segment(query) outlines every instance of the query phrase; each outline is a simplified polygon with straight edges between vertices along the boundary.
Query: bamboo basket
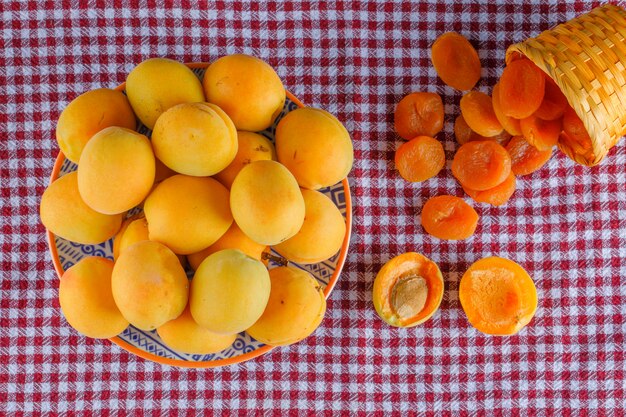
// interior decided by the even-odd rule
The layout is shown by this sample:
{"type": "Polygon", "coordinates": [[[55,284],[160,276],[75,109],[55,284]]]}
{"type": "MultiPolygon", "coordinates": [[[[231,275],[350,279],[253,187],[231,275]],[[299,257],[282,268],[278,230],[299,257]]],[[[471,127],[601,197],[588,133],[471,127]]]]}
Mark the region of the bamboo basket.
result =
{"type": "Polygon", "coordinates": [[[506,64],[517,58],[519,53],[527,57],[554,80],[584,124],[591,139],[592,151],[584,155],[577,153],[565,142],[559,141],[558,147],[569,157],[578,163],[589,166],[597,165],[626,132],[626,11],[618,6],[607,4],[557,26],[521,43],[511,45],[506,52],[506,64]]]}

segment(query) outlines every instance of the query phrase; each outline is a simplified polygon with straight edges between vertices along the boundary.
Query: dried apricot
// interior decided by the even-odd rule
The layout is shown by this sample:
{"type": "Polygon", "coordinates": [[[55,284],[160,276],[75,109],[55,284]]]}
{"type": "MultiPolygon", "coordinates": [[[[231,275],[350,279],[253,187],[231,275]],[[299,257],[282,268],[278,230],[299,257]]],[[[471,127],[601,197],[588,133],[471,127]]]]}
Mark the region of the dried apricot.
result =
{"type": "Polygon", "coordinates": [[[504,182],[488,190],[478,191],[463,187],[464,191],[476,202],[489,204],[495,206],[501,206],[507,202],[513,194],[516,188],[516,179],[514,174],[511,172],[504,182]]]}
{"type": "Polygon", "coordinates": [[[461,240],[469,238],[474,234],[478,221],[479,217],[476,211],[462,199],[458,197],[447,195],[442,195],[431,198],[424,204],[421,215],[421,223],[427,233],[440,239],[453,240],[461,240]]]}
{"type": "Polygon", "coordinates": [[[434,262],[419,253],[409,252],[397,256],[388,261],[378,273],[375,279],[372,293],[374,306],[381,319],[392,326],[401,327],[411,327],[422,323],[429,319],[438,309],[443,298],[444,286],[443,278],[440,270],[434,262]]]}
{"type": "Polygon", "coordinates": [[[512,135],[521,135],[520,121],[517,119],[506,115],[503,110],[500,102],[499,83],[495,84],[492,90],[492,103],[495,115],[503,127],[503,129],[512,135]]]}
{"type": "Polygon", "coordinates": [[[528,143],[524,137],[520,136],[514,136],[507,145],[506,148],[511,158],[511,169],[513,173],[518,176],[527,175],[541,168],[550,158],[552,154],[552,150],[550,149],[544,151],[540,151],[528,143]]]}
{"type": "Polygon", "coordinates": [[[401,145],[396,152],[395,157],[395,164],[401,176],[408,181],[415,182],[421,182],[437,175],[445,165],[445,154],[442,144],[437,140],[431,137],[425,136],[419,136],[401,145]]]}
{"type": "Polygon", "coordinates": [[[447,32],[438,37],[431,48],[431,60],[437,73],[444,83],[451,87],[461,90],[471,90],[476,84],[480,78],[481,72],[481,64],[477,52],[468,40],[463,36],[454,32],[447,32]]]}
{"type": "Polygon", "coordinates": [[[480,191],[492,188],[502,183],[508,176],[511,170],[511,159],[505,148],[494,141],[476,141],[464,144],[457,151],[452,162],[451,170],[454,176],[462,185],[471,189],[480,191]]]}
{"type": "Polygon", "coordinates": [[[491,97],[484,93],[477,91],[470,91],[463,96],[460,101],[460,107],[462,115],[467,123],[473,131],[483,136],[489,137],[497,135],[502,132],[503,128],[496,116],[493,107],[491,97]]]}
{"type": "Polygon", "coordinates": [[[504,70],[499,82],[499,101],[503,110],[505,115],[520,119],[530,116],[539,108],[543,100],[545,85],[545,77],[543,72],[534,64],[529,60],[525,58],[511,62],[504,70]]]}
{"type": "Polygon", "coordinates": [[[433,137],[442,130],[444,118],[444,106],[441,98],[437,93],[423,92],[415,92],[404,97],[397,105],[394,116],[394,126],[397,133],[404,139],[409,140],[417,136],[428,136],[433,137]]]}
{"type": "Polygon", "coordinates": [[[592,146],[591,139],[582,121],[571,107],[568,106],[565,111],[563,117],[563,130],[565,134],[561,139],[569,145],[575,153],[583,155],[592,153],[592,146]]]}
{"type": "Polygon", "coordinates": [[[505,129],[497,135],[491,137],[487,137],[480,135],[472,130],[469,126],[461,114],[455,120],[454,130],[457,141],[460,145],[462,145],[470,141],[492,140],[498,143],[503,146],[507,144],[511,137],[511,133],[510,135],[505,129]]]}
{"type": "Polygon", "coordinates": [[[561,90],[551,77],[545,75],[545,88],[543,100],[539,108],[535,111],[534,115],[544,120],[552,120],[560,118],[564,113],[568,106],[568,102],[561,90]]]}
{"type": "Polygon", "coordinates": [[[537,308],[537,295],[535,286],[532,279],[521,266],[510,260],[497,257],[487,257],[472,264],[462,277],[459,286],[459,298],[463,309],[471,325],[481,332],[492,335],[511,335],[518,332],[532,320],[537,308]]]}
{"type": "Polygon", "coordinates": [[[562,127],[562,119],[548,120],[544,120],[536,116],[532,115],[521,120],[520,123],[523,135],[529,143],[541,151],[548,150],[557,144],[562,127]]]}

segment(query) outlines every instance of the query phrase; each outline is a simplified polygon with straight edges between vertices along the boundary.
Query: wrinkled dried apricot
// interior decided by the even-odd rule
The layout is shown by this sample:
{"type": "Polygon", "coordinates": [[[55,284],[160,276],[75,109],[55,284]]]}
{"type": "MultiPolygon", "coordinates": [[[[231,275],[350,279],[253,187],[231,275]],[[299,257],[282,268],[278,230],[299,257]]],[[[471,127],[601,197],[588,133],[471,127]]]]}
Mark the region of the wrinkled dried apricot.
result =
{"type": "Polygon", "coordinates": [[[375,279],[372,293],[374,306],[379,316],[388,324],[398,327],[411,327],[422,323],[429,319],[438,309],[443,298],[444,284],[441,272],[435,263],[419,253],[409,252],[397,256],[387,262],[380,270],[375,279]]]}
{"type": "Polygon", "coordinates": [[[468,40],[463,36],[454,32],[447,32],[438,37],[431,48],[431,60],[437,73],[446,85],[459,90],[471,90],[476,84],[480,78],[481,72],[481,64],[477,52],[468,40]]]}
{"type": "Polygon", "coordinates": [[[471,129],[461,114],[455,119],[454,130],[455,136],[459,144],[462,145],[470,141],[492,140],[498,143],[503,146],[507,144],[511,137],[511,133],[510,135],[505,129],[499,134],[495,136],[490,137],[486,137],[478,134],[471,129]]]}
{"type": "Polygon", "coordinates": [[[521,130],[520,123],[519,119],[514,118],[506,115],[503,110],[500,102],[499,83],[495,84],[492,90],[492,103],[495,115],[505,131],[506,131],[512,135],[521,135],[521,130]]]}
{"type": "Polygon", "coordinates": [[[461,240],[469,238],[474,234],[478,221],[479,217],[476,211],[462,199],[458,197],[447,195],[441,195],[429,199],[424,205],[421,214],[421,223],[427,233],[440,239],[451,240],[461,240]]]}
{"type": "Polygon", "coordinates": [[[482,136],[491,137],[500,134],[503,128],[495,114],[491,97],[484,93],[477,91],[470,91],[463,96],[460,101],[460,107],[463,117],[472,130],[482,136]]]}
{"type": "Polygon", "coordinates": [[[571,107],[568,106],[565,111],[562,119],[563,125],[563,130],[565,134],[561,136],[561,140],[562,140],[571,147],[574,152],[581,155],[588,155],[593,153],[591,139],[582,121],[571,107]]]}
{"type": "Polygon", "coordinates": [[[502,109],[505,115],[520,119],[530,116],[539,108],[543,100],[545,85],[545,77],[543,72],[534,64],[529,60],[525,58],[511,62],[504,70],[499,82],[499,101],[502,109]]]}
{"type": "Polygon", "coordinates": [[[425,136],[419,136],[401,145],[396,152],[395,157],[395,164],[401,176],[408,181],[415,182],[421,182],[437,175],[445,165],[445,154],[442,144],[437,140],[431,137],[425,136]]]}
{"type": "Polygon", "coordinates": [[[444,118],[444,108],[442,100],[438,94],[427,92],[415,92],[404,97],[397,105],[394,115],[394,126],[397,133],[404,139],[409,140],[417,136],[428,136],[433,137],[442,130],[444,118]]]}
{"type": "Polygon", "coordinates": [[[555,146],[557,144],[562,127],[562,119],[548,120],[544,120],[536,116],[532,115],[521,120],[520,124],[524,138],[532,145],[541,151],[548,150],[555,146]]]}
{"type": "Polygon", "coordinates": [[[457,151],[452,162],[451,170],[454,176],[462,185],[471,189],[480,191],[492,188],[502,183],[508,176],[511,170],[511,159],[505,148],[494,141],[476,141],[464,144],[457,151]]]}
{"type": "Polygon", "coordinates": [[[489,204],[495,206],[501,206],[507,202],[513,194],[516,188],[516,179],[514,174],[511,172],[504,182],[488,190],[478,191],[463,187],[464,191],[476,202],[489,204]]]}
{"type": "Polygon", "coordinates": [[[560,118],[564,113],[568,106],[568,102],[561,90],[552,78],[546,75],[545,76],[545,88],[543,100],[539,108],[535,111],[534,115],[544,120],[554,120],[560,118]]]}
{"type": "Polygon", "coordinates": [[[518,332],[532,320],[537,308],[537,294],[533,280],[521,266],[510,260],[497,257],[489,257],[480,260],[471,265],[461,279],[459,286],[459,298],[463,309],[471,325],[481,332],[492,335],[511,335],[518,332]]]}
{"type": "Polygon", "coordinates": [[[518,176],[527,175],[541,168],[550,158],[552,154],[552,150],[548,149],[544,151],[540,151],[526,141],[524,137],[520,136],[514,136],[505,147],[511,158],[511,169],[513,173],[518,176]]]}

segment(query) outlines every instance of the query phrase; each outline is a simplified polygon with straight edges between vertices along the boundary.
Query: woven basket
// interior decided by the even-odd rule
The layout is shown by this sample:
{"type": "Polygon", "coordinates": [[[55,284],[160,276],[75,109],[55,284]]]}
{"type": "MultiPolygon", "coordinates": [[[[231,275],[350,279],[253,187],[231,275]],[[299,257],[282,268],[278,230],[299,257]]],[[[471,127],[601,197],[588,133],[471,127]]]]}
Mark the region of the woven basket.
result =
{"type": "Polygon", "coordinates": [[[520,53],[526,56],[554,80],[561,89],[571,105],[583,122],[590,136],[592,144],[592,152],[584,156],[574,152],[568,144],[560,141],[558,146],[565,154],[578,163],[591,166],[600,162],[608,152],[626,132],[626,11],[618,6],[605,5],[573,19],[524,42],[512,45],[507,49],[506,58],[507,64],[515,59],[520,53]]]}

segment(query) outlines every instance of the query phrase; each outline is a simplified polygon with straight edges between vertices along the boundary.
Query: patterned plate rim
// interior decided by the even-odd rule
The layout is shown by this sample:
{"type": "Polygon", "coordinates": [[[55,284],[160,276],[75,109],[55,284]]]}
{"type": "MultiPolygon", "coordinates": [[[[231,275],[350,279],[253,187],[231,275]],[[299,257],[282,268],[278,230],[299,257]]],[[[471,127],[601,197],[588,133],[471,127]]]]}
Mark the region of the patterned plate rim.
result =
{"type": "MultiPolygon", "coordinates": [[[[123,349],[137,356],[160,364],[188,368],[207,368],[220,367],[248,361],[269,352],[274,347],[265,345],[253,351],[234,357],[209,361],[190,361],[167,358],[152,354],[132,345],[116,336],[109,340],[123,349]]],[[[342,180],[346,206],[346,231],[335,270],[324,290],[324,295],[328,299],[343,269],[346,260],[352,229],[352,204],[348,178],[342,180]]],[[[58,254],[54,234],[46,229],[47,241],[55,270],[59,279],[64,272],[58,254]]],[[[65,159],[64,154],[59,150],[50,178],[50,184],[57,179],[65,159]]],[[[301,108],[305,107],[303,103],[287,90],[286,92],[287,97],[301,108]]],[[[190,69],[207,68],[209,63],[185,63],[190,69]]],[[[122,91],[125,87],[125,82],[114,89],[122,91]]]]}

